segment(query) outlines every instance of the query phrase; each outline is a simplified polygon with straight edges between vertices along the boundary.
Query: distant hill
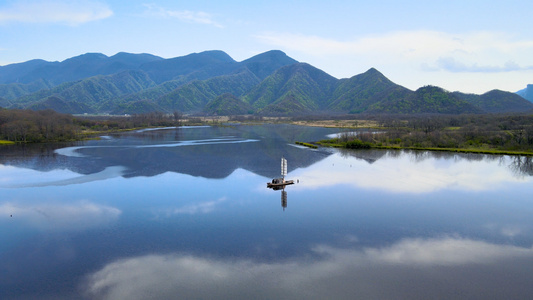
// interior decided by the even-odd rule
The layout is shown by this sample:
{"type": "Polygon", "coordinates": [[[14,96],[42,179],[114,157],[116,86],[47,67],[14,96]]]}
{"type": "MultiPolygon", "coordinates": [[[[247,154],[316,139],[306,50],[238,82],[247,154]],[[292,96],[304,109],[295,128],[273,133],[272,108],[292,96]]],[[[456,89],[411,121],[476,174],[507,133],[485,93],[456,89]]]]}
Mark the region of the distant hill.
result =
{"type": "Polygon", "coordinates": [[[533,84],[528,84],[526,88],[521,90],[515,93],[517,94],[529,101],[532,102],[533,102],[533,84]]]}
{"type": "Polygon", "coordinates": [[[25,82],[22,79],[29,74],[45,66],[49,66],[57,64],[57,62],[49,62],[40,59],[36,59],[21,63],[17,63],[4,66],[0,66],[0,84],[19,83],[28,83],[34,81],[32,80],[25,82]]]}
{"type": "Polygon", "coordinates": [[[471,104],[457,96],[442,89],[443,88],[432,86],[426,86],[420,88],[414,92],[402,91],[400,90],[396,92],[403,93],[401,97],[393,97],[372,106],[369,112],[413,114],[427,113],[434,114],[450,114],[473,113],[483,113],[482,109],[471,104]]]}
{"type": "Polygon", "coordinates": [[[496,90],[480,95],[449,92],[434,86],[426,86],[413,91],[394,83],[374,68],[350,78],[338,79],[306,63],[300,63],[279,50],[274,50],[259,54],[240,62],[236,61],[223,51],[213,50],[166,59],[149,54],[118,53],[110,57],[99,53],[88,53],[59,62],[36,60],[0,67],[0,106],[10,108],[51,109],[64,113],[97,113],[128,114],[155,111],[171,112],[178,111],[189,114],[239,114],[280,115],[368,113],[415,114],[425,113],[440,114],[533,112],[533,104],[523,98],[533,94],[531,85],[516,94],[496,90]]]}
{"type": "Polygon", "coordinates": [[[387,98],[385,94],[390,93],[401,86],[395,84],[374,68],[372,68],[364,73],[354,76],[349,79],[340,80],[338,86],[335,90],[332,96],[332,100],[328,107],[331,109],[337,111],[356,113],[363,112],[367,110],[372,105],[387,98]]]}
{"type": "Polygon", "coordinates": [[[166,81],[178,79],[182,76],[190,76],[191,80],[196,79],[206,79],[212,77],[229,73],[237,68],[236,63],[229,55],[222,51],[207,51],[203,52],[190,54],[186,56],[155,61],[141,65],[140,69],[146,72],[155,82],[159,84],[166,81]]]}
{"type": "Polygon", "coordinates": [[[268,76],[281,67],[297,63],[299,62],[287,56],[284,52],[277,50],[273,50],[255,56],[246,60],[242,61],[241,65],[243,65],[260,79],[263,80],[268,76]]]}
{"type": "Polygon", "coordinates": [[[149,54],[139,54],[119,53],[110,57],[100,53],[89,53],[71,58],[61,62],[48,62],[40,60],[35,60],[24,63],[11,65],[0,67],[0,83],[6,84],[13,83],[19,83],[28,84],[39,80],[43,80],[53,87],[65,82],[75,81],[98,75],[109,75],[128,70],[133,70],[137,69],[143,64],[163,59],[149,54]]]}
{"type": "Polygon", "coordinates": [[[497,90],[493,90],[481,95],[465,94],[454,92],[453,94],[480,108],[485,112],[492,113],[510,113],[530,111],[533,110],[533,104],[527,101],[523,98],[513,93],[497,90]]]}

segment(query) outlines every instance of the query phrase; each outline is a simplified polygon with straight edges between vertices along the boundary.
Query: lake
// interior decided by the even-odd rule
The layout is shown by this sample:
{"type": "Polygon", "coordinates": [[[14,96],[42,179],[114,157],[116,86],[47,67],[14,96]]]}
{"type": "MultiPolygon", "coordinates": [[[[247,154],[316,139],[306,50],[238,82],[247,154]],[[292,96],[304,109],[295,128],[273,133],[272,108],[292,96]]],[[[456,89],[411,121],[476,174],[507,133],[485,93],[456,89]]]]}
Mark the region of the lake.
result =
{"type": "Polygon", "coordinates": [[[532,158],[418,151],[312,149],[295,145],[295,141],[311,142],[323,139],[340,130],[286,125],[230,125],[166,128],[105,136],[98,140],[75,143],[0,147],[0,299],[437,299],[526,299],[533,295],[533,163],[532,158]],[[280,157],[288,160],[288,178],[296,181],[282,190],[266,189],[266,183],[280,176],[280,157]]]}

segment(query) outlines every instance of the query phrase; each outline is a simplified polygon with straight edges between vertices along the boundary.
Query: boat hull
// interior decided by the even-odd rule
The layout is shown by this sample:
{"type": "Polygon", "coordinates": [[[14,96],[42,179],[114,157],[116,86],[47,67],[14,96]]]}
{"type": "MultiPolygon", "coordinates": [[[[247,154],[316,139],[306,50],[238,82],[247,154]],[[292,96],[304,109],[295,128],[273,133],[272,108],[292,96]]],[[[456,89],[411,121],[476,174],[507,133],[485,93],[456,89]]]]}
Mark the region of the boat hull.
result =
{"type": "Polygon", "coordinates": [[[292,180],[288,180],[280,183],[275,183],[267,182],[267,187],[270,188],[277,189],[285,187],[286,185],[290,185],[294,184],[294,181],[292,180]]]}

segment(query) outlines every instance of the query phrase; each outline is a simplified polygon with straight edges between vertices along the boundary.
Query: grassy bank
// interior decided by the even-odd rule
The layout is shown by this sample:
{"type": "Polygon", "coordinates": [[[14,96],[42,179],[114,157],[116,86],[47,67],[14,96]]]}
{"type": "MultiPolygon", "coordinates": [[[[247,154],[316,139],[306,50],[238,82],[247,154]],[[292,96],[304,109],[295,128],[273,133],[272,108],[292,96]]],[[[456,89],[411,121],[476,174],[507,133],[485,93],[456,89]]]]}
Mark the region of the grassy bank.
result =
{"type": "Polygon", "coordinates": [[[0,140],[0,145],[10,145],[15,144],[14,142],[5,140],[0,140]]]}
{"type": "Polygon", "coordinates": [[[306,121],[301,120],[297,121],[292,121],[288,123],[296,125],[316,127],[333,128],[355,129],[368,128],[372,128],[376,129],[378,128],[382,128],[378,122],[373,120],[312,120],[306,121]]]}
{"type": "Polygon", "coordinates": [[[432,151],[464,153],[499,155],[510,155],[533,156],[533,151],[507,150],[475,148],[452,148],[430,147],[404,147],[396,145],[380,145],[367,142],[363,142],[360,140],[354,140],[346,142],[342,142],[337,139],[332,139],[330,140],[324,140],[315,142],[315,144],[327,147],[343,148],[350,149],[377,149],[400,150],[404,149],[407,150],[432,151]]]}
{"type": "Polygon", "coordinates": [[[522,155],[533,156],[533,114],[496,114],[474,115],[413,115],[391,116],[366,116],[372,117],[372,121],[358,120],[340,120],[328,121],[320,120],[312,125],[358,125],[356,126],[344,127],[335,139],[321,141],[317,143],[325,146],[358,149],[364,148],[389,149],[401,149],[454,152],[461,153],[474,153],[508,155],[522,155]],[[365,126],[369,125],[380,130],[359,130],[361,125],[365,126]]]}
{"type": "Polygon", "coordinates": [[[316,149],[319,147],[313,144],[301,142],[296,141],[295,144],[311,148],[316,149]]]}

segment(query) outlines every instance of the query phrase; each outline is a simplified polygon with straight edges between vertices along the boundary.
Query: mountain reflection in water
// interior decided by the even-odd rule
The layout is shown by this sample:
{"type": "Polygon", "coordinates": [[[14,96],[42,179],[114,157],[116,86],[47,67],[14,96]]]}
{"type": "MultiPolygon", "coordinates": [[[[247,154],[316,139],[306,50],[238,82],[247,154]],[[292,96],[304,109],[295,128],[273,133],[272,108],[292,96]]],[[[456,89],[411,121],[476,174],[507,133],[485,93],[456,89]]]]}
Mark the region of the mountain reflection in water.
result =
{"type": "Polygon", "coordinates": [[[1,163],[44,171],[54,168],[66,168],[78,173],[85,174],[98,173],[111,166],[125,166],[124,177],[153,176],[167,172],[173,172],[208,178],[225,178],[239,168],[247,170],[259,175],[270,177],[280,172],[273,163],[283,156],[292,162],[289,171],[297,168],[306,167],[330,155],[331,151],[305,151],[293,145],[296,140],[315,140],[322,139],[328,133],[334,132],[334,129],[317,129],[285,125],[264,125],[262,126],[249,126],[178,128],[158,131],[144,131],[114,136],[105,140],[82,142],[57,149],[61,145],[27,145],[20,147],[0,147],[1,163]]]}
{"type": "Polygon", "coordinates": [[[148,130],[108,136],[100,140],[58,145],[18,145],[0,148],[0,299],[371,299],[528,299],[533,293],[533,179],[531,158],[419,151],[346,150],[321,148],[316,150],[294,145],[295,141],[314,141],[322,139],[337,130],[284,125],[234,126],[148,130]],[[280,157],[288,158],[289,178],[296,183],[276,192],[266,188],[266,182],[280,176],[280,157]]]}
{"type": "MultiPolygon", "coordinates": [[[[225,178],[239,168],[267,177],[274,177],[278,171],[274,162],[283,155],[290,161],[289,172],[295,169],[307,167],[334,153],[329,149],[323,149],[316,151],[301,151],[301,147],[294,145],[294,141],[317,141],[339,129],[313,128],[285,125],[237,126],[223,128],[204,126],[181,128],[166,128],[162,130],[142,130],[134,133],[117,135],[97,141],[80,142],[69,144],[47,144],[8,146],[0,147],[0,163],[41,171],[48,171],[59,168],[65,168],[81,174],[99,173],[110,167],[119,166],[124,167],[123,177],[153,176],[167,172],[173,172],[208,178],[225,178]]],[[[385,157],[396,157],[407,154],[415,161],[422,161],[426,159],[437,159],[502,160],[502,156],[491,155],[421,151],[348,150],[337,149],[343,157],[352,157],[363,160],[371,164],[385,157]]],[[[513,156],[509,162],[502,161],[518,176],[533,176],[533,158],[525,156],[513,156]]]]}

